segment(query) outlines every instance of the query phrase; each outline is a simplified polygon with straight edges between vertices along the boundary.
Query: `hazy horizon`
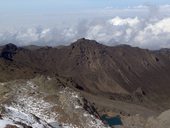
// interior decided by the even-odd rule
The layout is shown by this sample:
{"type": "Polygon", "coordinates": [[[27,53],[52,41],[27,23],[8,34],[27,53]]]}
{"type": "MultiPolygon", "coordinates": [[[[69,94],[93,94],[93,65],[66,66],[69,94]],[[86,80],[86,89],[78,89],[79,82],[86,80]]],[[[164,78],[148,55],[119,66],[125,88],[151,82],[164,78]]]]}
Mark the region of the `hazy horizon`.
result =
{"type": "Polygon", "coordinates": [[[104,44],[108,45],[123,44],[128,44],[133,46],[137,46],[143,48],[155,49],[166,48],[170,48],[170,2],[166,0],[161,1],[159,0],[143,0],[139,1],[135,0],[97,0],[92,1],[88,0],[61,1],[51,0],[47,1],[43,0],[29,0],[31,1],[15,0],[11,1],[7,0],[0,3],[0,9],[1,19],[0,30],[0,44],[9,43],[14,43],[18,45],[34,45],[47,46],[67,45],[72,42],[80,38],[92,39],[104,44]]]}

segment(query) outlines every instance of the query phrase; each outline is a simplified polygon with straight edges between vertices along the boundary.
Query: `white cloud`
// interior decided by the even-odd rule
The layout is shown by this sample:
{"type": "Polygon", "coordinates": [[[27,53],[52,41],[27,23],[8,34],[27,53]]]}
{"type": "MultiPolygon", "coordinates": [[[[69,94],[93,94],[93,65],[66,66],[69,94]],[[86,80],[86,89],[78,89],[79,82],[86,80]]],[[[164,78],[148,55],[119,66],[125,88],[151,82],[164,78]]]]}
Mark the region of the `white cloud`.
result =
{"type": "Polygon", "coordinates": [[[161,19],[157,18],[147,20],[142,18],[140,20],[138,17],[130,18],[124,18],[116,17],[114,18],[107,21],[110,21],[103,24],[98,24],[94,26],[91,26],[88,32],[87,38],[92,39],[98,40],[99,42],[103,42],[109,45],[113,45],[118,42],[121,44],[121,43],[125,43],[130,45],[137,46],[144,48],[157,49],[170,46],[170,17],[166,17],[161,19]]]}
{"type": "Polygon", "coordinates": [[[141,30],[138,33],[134,39],[133,42],[136,42],[136,45],[138,45],[137,42],[139,42],[139,46],[144,47],[154,48],[155,49],[163,47],[169,47],[170,43],[170,18],[166,18],[159,20],[153,23],[151,23],[146,26],[141,30]]]}
{"type": "MultiPolygon", "coordinates": [[[[74,23],[74,25],[65,27],[40,27],[24,28],[16,30],[10,31],[0,31],[0,43],[9,42],[15,43],[21,45],[35,44],[40,45],[53,45],[68,44],[74,41],[79,38],[84,37],[90,39],[94,39],[100,42],[108,45],[123,44],[127,44],[144,48],[157,49],[164,47],[170,47],[170,16],[167,14],[170,10],[170,5],[165,5],[163,6],[157,7],[139,6],[131,8],[125,9],[124,8],[123,12],[128,10],[128,12],[136,11],[135,16],[130,16],[130,14],[127,16],[119,16],[107,17],[100,19],[95,19],[91,20],[87,19],[80,22],[74,23]],[[148,12],[146,16],[141,16],[141,9],[144,13],[148,12]],[[137,12],[140,12],[138,15],[137,16],[137,12]]],[[[107,8],[105,13],[109,12],[109,15],[113,11],[112,8],[107,8]]],[[[100,11],[104,13],[104,10],[100,11]]]]}
{"type": "Polygon", "coordinates": [[[117,16],[117,17],[114,18],[109,21],[112,25],[119,26],[124,25],[128,25],[132,27],[136,25],[140,22],[138,18],[139,17],[133,18],[128,18],[124,19],[117,16]]]}

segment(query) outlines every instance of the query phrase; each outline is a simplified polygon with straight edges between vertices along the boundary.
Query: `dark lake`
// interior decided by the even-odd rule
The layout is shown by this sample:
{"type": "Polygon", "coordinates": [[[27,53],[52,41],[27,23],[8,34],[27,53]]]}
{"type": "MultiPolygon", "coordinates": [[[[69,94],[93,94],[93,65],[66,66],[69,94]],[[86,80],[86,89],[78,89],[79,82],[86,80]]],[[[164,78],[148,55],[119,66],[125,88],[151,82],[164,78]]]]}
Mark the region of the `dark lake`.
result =
{"type": "Polygon", "coordinates": [[[103,122],[107,123],[109,126],[122,125],[124,124],[122,122],[120,116],[110,117],[106,116],[108,115],[103,115],[101,118],[103,122]]]}

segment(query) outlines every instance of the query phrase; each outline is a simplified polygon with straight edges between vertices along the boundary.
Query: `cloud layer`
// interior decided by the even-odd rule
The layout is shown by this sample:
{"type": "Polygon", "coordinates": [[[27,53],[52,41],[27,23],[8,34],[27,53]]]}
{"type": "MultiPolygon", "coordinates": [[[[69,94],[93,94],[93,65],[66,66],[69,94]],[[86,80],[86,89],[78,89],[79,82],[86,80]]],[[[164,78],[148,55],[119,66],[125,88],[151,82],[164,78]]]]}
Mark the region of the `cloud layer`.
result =
{"type": "MultiPolygon", "coordinates": [[[[147,12],[147,15],[143,16],[139,14],[135,16],[130,16],[126,17],[120,16],[114,16],[111,18],[109,17],[98,19],[89,20],[87,19],[80,22],[74,23],[74,25],[67,27],[60,27],[62,28],[54,27],[37,27],[25,28],[7,31],[0,31],[0,42],[1,44],[10,42],[15,43],[19,45],[27,45],[31,44],[42,45],[49,45],[53,46],[58,45],[68,44],[78,39],[83,37],[96,40],[101,43],[109,45],[123,44],[127,44],[144,48],[154,49],[165,48],[170,48],[170,17],[167,12],[170,12],[170,5],[165,5],[160,7],[156,7],[140,6],[128,9],[125,11],[131,11],[136,10],[142,12],[147,12]]],[[[107,12],[111,13],[113,11],[112,8],[107,8],[107,12]]]]}

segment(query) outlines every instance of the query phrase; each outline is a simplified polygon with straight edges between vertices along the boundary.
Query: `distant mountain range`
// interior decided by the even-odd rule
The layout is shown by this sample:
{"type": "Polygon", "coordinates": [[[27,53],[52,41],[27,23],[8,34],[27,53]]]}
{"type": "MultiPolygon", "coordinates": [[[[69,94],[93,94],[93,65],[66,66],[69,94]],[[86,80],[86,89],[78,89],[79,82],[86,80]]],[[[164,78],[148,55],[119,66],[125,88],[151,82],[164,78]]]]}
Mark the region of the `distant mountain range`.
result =
{"type": "Polygon", "coordinates": [[[100,113],[104,113],[112,111],[116,111],[120,113],[131,114],[139,113],[144,116],[152,115],[170,108],[170,49],[163,49],[155,51],[133,47],[126,45],[120,45],[111,47],[100,44],[93,40],[89,40],[82,38],[68,46],[56,47],[41,47],[37,46],[19,47],[13,44],[8,44],[0,47],[0,81],[3,82],[18,79],[31,79],[38,75],[51,76],[51,77],[62,76],[74,82],[76,84],[69,85],[81,92],[84,97],[94,104],[100,113]],[[130,108],[136,108],[134,109],[128,109],[130,108]]]}

